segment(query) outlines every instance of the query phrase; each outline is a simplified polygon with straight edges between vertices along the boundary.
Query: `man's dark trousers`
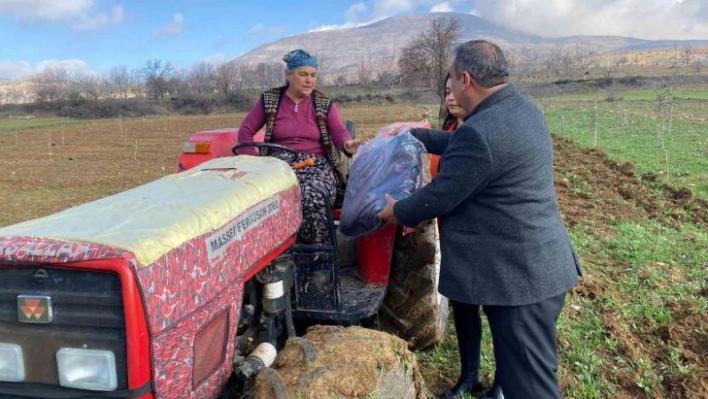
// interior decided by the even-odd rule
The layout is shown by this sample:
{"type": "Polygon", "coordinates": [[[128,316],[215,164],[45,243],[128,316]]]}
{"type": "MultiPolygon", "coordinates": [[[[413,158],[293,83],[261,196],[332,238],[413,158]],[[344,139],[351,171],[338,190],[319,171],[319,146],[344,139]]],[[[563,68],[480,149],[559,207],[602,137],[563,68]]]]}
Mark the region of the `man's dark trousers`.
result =
{"type": "Polygon", "coordinates": [[[557,344],[556,323],[564,304],[566,292],[541,302],[522,306],[482,306],[488,318],[493,341],[497,372],[496,376],[506,399],[547,399],[562,398],[556,375],[557,365],[557,344]]]}

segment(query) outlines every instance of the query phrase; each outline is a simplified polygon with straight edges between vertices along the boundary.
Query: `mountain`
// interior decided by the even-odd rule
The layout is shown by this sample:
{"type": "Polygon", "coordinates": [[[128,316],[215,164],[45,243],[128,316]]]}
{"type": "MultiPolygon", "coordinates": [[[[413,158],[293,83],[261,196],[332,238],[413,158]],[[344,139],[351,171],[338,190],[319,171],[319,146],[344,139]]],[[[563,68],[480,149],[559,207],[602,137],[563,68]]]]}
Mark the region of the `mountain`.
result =
{"type": "Polygon", "coordinates": [[[370,63],[375,70],[395,66],[400,49],[426,28],[433,19],[440,17],[454,17],[460,21],[460,35],[462,39],[482,38],[494,41],[501,45],[509,43],[537,43],[543,41],[541,37],[520,33],[497,26],[488,21],[469,14],[457,13],[429,13],[392,17],[364,26],[353,28],[311,32],[287,37],[273,43],[262,45],[236,59],[236,64],[252,66],[261,63],[280,63],[284,54],[295,48],[304,48],[315,54],[320,62],[320,67],[330,73],[354,73],[363,63],[370,63]]]}
{"type": "Polygon", "coordinates": [[[576,36],[553,38],[527,34],[499,26],[487,20],[465,13],[427,13],[392,17],[364,26],[353,28],[312,32],[290,36],[269,44],[262,45],[234,60],[237,64],[251,66],[261,63],[282,63],[282,56],[294,48],[304,48],[314,53],[320,60],[320,75],[337,74],[355,75],[362,65],[367,64],[375,71],[394,70],[401,49],[414,37],[430,26],[431,21],[437,18],[456,18],[460,23],[460,41],[483,39],[491,41],[499,45],[507,52],[521,49],[549,49],[561,46],[584,46],[596,52],[615,52],[656,49],[691,46],[695,47],[708,46],[708,40],[674,41],[665,40],[655,41],[615,36],[576,36]]]}

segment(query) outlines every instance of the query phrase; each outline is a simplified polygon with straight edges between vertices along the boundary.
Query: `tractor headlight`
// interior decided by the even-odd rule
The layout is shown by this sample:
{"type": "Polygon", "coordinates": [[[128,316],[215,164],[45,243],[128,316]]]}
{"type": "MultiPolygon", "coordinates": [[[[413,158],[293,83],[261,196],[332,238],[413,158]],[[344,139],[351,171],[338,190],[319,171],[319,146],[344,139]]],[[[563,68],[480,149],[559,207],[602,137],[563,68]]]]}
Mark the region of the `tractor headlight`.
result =
{"type": "Polygon", "coordinates": [[[113,352],[105,350],[98,350],[71,348],[62,348],[56,354],[60,385],[66,387],[93,390],[110,391],[117,389],[117,375],[115,357],[113,352]]]}
{"type": "Polygon", "coordinates": [[[22,351],[20,346],[16,344],[0,343],[0,381],[9,382],[20,382],[25,380],[25,374],[22,351]]]}

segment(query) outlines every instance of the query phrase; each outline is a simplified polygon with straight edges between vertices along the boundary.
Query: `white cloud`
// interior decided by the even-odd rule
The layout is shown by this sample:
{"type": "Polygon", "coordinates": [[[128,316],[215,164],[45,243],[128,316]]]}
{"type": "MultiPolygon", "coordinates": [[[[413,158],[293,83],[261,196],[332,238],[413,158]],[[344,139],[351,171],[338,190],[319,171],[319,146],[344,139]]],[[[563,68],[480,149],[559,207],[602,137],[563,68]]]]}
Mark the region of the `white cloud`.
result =
{"type": "Polygon", "coordinates": [[[349,28],[370,24],[392,16],[419,12],[450,12],[472,9],[470,13],[511,29],[548,37],[578,35],[614,35],[635,37],[645,39],[708,39],[708,0],[475,0],[358,0],[343,13],[344,21],[340,24],[329,24],[310,30],[315,31],[349,28]]]}
{"type": "Polygon", "coordinates": [[[446,0],[441,2],[441,0],[373,0],[372,15],[372,19],[382,19],[397,15],[415,12],[452,12],[459,7],[465,7],[469,9],[470,5],[475,2],[471,0],[446,0]]]}
{"type": "Polygon", "coordinates": [[[21,79],[48,70],[54,69],[64,71],[71,75],[77,75],[81,76],[97,74],[97,71],[89,65],[86,61],[78,59],[47,59],[39,62],[35,67],[29,63],[24,61],[0,61],[0,81],[7,80],[11,81],[21,79]]]}
{"type": "Polygon", "coordinates": [[[173,17],[171,21],[162,27],[153,30],[153,35],[160,37],[175,37],[180,36],[184,29],[184,17],[178,13],[173,15],[173,17]]]}
{"type": "Polygon", "coordinates": [[[96,5],[94,0],[73,0],[69,1],[51,0],[0,0],[0,15],[10,15],[24,21],[55,22],[70,23],[75,30],[83,31],[100,29],[106,27],[116,25],[122,22],[124,17],[123,7],[119,5],[113,7],[109,13],[95,10],[96,5]]]}
{"type": "Polygon", "coordinates": [[[0,81],[7,80],[17,80],[23,78],[32,74],[33,70],[31,66],[28,62],[20,61],[0,61],[0,81]]]}
{"type": "Polygon", "coordinates": [[[355,3],[346,10],[343,15],[345,23],[339,24],[334,24],[321,26],[313,29],[310,31],[318,31],[351,28],[370,24],[393,16],[418,12],[422,13],[427,11],[432,12],[451,12],[455,11],[456,6],[464,4],[471,4],[473,0],[447,0],[442,2],[439,0],[369,0],[369,1],[355,3]]]}
{"type": "Polygon", "coordinates": [[[285,34],[287,30],[287,26],[267,26],[263,24],[257,24],[252,27],[249,30],[246,34],[246,38],[252,38],[261,36],[274,37],[279,37],[285,34]]]}
{"type": "Polygon", "coordinates": [[[216,66],[218,66],[234,59],[236,57],[230,57],[222,53],[217,53],[203,58],[198,61],[202,62],[216,66]]]}
{"type": "Polygon", "coordinates": [[[99,13],[92,16],[85,15],[80,18],[73,26],[74,29],[78,31],[85,31],[96,30],[120,24],[124,18],[124,10],[122,6],[114,6],[110,13],[99,13]]]}
{"type": "Polygon", "coordinates": [[[413,11],[418,5],[424,5],[428,1],[402,0],[375,0],[374,2],[372,18],[377,19],[386,18],[391,16],[413,11]]]}
{"type": "Polygon", "coordinates": [[[594,35],[612,35],[627,36],[645,39],[708,39],[708,1],[704,0],[477,0],[474,14],[506,27],[530,33],[547,36],[594,35]]]}
{"type": "Polygon", "coordinates": [[[59,69],[67,72],[71,74],[84,75],[89,75],[97,73],[88,63],[83,60],[77,59],[47,59],[38,63],[34,71],[38,73],[50,69],[59,69]]]}
{"type": "Polygon", "coordinates": [[[368,8],[366,4],[362,2],[354,4],[347,9],[344,14],[345,20],[349,22],[357,21],[366,16],[367,11],[368,13],[368,8]]]}
{"type": "Polygon", "coordinates": [[[445,2],[437,4],[431,7],[430,12],[453,12],[454,10],[452,6],[450,5],[449,1],[445,1],[445,2]]]}
{"type": "Polygon", "coordinates": [[[46,0],[0,0],[0,14],[4,14],[13,15],[21,19],[52,21],[70,21],[89,13],[94,6],[94,0],[78,0],[68,1],[46,0]]]}

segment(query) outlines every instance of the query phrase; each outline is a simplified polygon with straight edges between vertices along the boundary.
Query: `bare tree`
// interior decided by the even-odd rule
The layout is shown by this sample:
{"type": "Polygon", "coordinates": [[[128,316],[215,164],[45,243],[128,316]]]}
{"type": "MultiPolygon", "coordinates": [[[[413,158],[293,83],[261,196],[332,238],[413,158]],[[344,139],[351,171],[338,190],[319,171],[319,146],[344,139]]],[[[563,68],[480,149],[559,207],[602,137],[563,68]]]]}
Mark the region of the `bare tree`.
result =
{"type": "Polygon", "coordinates": [[[120,96],[125,99],[128,95],[130,89],[134,83],[134,79],[132,75],[126,66],[123,65],[112,68],[109,72],[107,80],[108,80],[109,84],[118,94],[120,96]]]}
{"type": "Polygon", "coordinates": [[[377,76],[377,82],[378,84],[387,88],[390,90],[392,86],[398,82],[400,78],[400,74],[398,70],[397,59],[397,54],[395,49],[391,51],[392,55],[385,57],[380,63],[381,67],[377,76]]]}
{"type": "Polygon", "coordinates": [[[635,66],[639,66],[640,62],[642,62],[642,54],[639,52],[634,52],[631,57],[632,61],[633,62],[635,66]]]}
{"type": "Polygon", "coordinates": [[[377,83],[382,86],[390,90],[393,86],[399,80],[399,75],[391,71],[383,71],[378,73],[377,79],[377,83]]]}
{"type": "Polygon", "coordinates": [[[245,78],[244,83],[246,87],[264,90],[272,87],[281,86],[284,84],[285,75],[284,66],[279,63],[258,63],[253,69],[242,71],[245,78]]]}
{"type": "Polygon", "coordinates": [[[329,56],[320,51],[313,51],[312,54],[318,61],[318,69],[317,73],[318,77],[318,82],[321,82],[321,84],[328,84],[332,82],[334,78],[334,69],[332,65],[332,61],[329,56]]]}
{"type": "Polygon", "coordinates": [[[691,64],[691,62],[693,58],[693,54],[694,52],[692,47],[688,46],[687,46],[683,48],[682,55],[682,61],[687,65],[691,64]]]}
{"type": "Polygon", "coordinates": [[[345,73],[337,73],[334,77],[333,82],[335,86],[339,87],[346,86],[347,82],[347,77],[345,73]]]}
{"type": "Polygon", "coordinates": [[[580,41],[571,46],[569,53],[570,61],[568,67],[572,79],[578,78],[578,73],[583,76],[589,73],[592,57],[597,54],[599,50],[597,46],[585,41],[580,41]]]}
{"type": "Polygon", "coordinates": [[[203,96],[213,92],[215,88],[214,81],[215,83],[215,69],[213,65],[205,62],[200,62],[193,65],[187,75],[186,80],[191,92],[199,96],[203,96]]]}
{"type": "Polygon", "coordinates": [[[542,58],[541,63],[547,79],[556,78],[571,64],[571,57],[569,48],[563,44],[558,43],[552,46],[543,48],[540,53],[542,58]]]}
{"type": "Polygon", "coordinates": [[[166,91],[172,98],[177,97],[181,97],[190,96],[196,94],[190,85],[189,75],[190,71],[183,69],[171,73],[169,78],[166,82],[166,91]]]}
{"type": "Polygon", "coordinates": [[[233,62],[227,62],[217,66],[214,72],[214,84],[216,89],[225,96],[229,96],[232,92],[241,88],[240,84],[241,82],[239,78],[239,67],[233,62]]]}
{"type": "Polygon", "coordinates": [[[45,69],[31,78],[31,83],[36,101],[43,102],[51,102],[61,100],[68,98],[71,81],[70,80],[70,75],[65,68],[54,67],[45,69]]]}
{"type": "Polygon", "coordinates": [[[163,100],[169,92],[168,87],[170,76],[172,72],[172,67],[170,62],[164,62],[158,59],[147,60],[145,66],[139,70],[140,75],[144,83],[147,93],[155,99],[163,100]]]}
{"type": "Polygon", "coordinates": [[[87,75],[76,75],[74,79],[72,79],[74,86],[73,94],[74,98],[84,98],[88,100],[98,100],[106,98],[106,89],[101,80],[98,76],[85,74],[87,75]]]}
{"type": "Polygon", "coordinates": [[[401,56],[398,62],[400,73],[408,79],[421,80],[426,86],[436,92],[440,100],[440,115],[444,110],[445,86],[445,77],[449,69],[452,56],[451,51],[454,44],[459,40],[460,22],[454,18],[439,17],[430,22],[429,27],[411,40],[401,51],[401,56]]]}
{"type": "Polygon", "coordinates": [[[367,51],[362,55],[357,71],[357,76],[359,84],[363,87],[368,91],[372,88],[370,87],[374,77],[373,74],[373,69],[370,58],[367,51]]]}
{"type": "Polygon", "coordinates": [[[10,104],[14,104],[26,102],[27,100],[25,91],[20,87],[10,87],[5,93],[6,99],[6,103],[10,104]]]}
{"type": "Polygon", "coordinates": [[[616,71],[615,66],[616,68],[616,63],[613,63],[611,59],[609,57],[605,57],[600,60],[598,65],[603,74],[604,79],[605,78],[610,78],[612,73],[616,71]]]}
{"type": "Polygon", "coordinates": [[[536,64],[537,62],[537,53],[529,46],[517,46],[509,48],[506,55],[511,73],[514,77],[520,81],[525,81],[531,83],[534,81],[538,67],[536,64]]]}
{"type": "Polygon", "coordinates": [[[692,63],[696,73],[699,74],[701,73],[702,69],[705,65],[705,63],[701,60],[697,60],[692,63]]]}

